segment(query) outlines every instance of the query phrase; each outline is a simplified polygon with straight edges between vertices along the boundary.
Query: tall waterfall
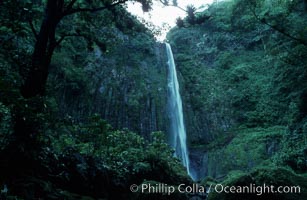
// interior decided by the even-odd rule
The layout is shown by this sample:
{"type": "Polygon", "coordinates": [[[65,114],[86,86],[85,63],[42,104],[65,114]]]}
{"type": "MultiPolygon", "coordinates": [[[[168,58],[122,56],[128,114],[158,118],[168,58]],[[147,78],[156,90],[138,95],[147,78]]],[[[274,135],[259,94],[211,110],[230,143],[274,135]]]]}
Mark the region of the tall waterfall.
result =
{"type": "Polygon", "coordinates": [[[166,49],[167,53],[169,70],[168,81],[168,106],[170,117],[171,126],[170,141],[171,144],[175,150],[176,156],[180,158],[183,164],[187,168],[187,173],[191,176],[190,170],[190,166],[188,153],[186,141],[186,134],[183,117],[182,100],[179,91],[179,84],[178,82],[176,68],[171,48],[170,44],[166,43],[166,49]]]}

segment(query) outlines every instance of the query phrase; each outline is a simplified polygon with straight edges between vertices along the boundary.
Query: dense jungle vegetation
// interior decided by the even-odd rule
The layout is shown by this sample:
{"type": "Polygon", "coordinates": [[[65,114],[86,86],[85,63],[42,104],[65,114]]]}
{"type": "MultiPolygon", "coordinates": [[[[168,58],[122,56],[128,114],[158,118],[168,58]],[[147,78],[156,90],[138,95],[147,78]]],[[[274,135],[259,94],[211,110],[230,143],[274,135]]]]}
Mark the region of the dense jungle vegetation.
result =
{"type": "MultiPolygon", "coordinates": [[[[200,11],[191,5],[186,8],[187,16],[176,20],[177,26],[168,31],[167,40],[172,46],[180,84],[191,165],[197,178],[196,182],[205,186],[220,184],[238,186],[267,184],[277,186],[300,186],[301,193],[237,194],[211,193],[202,195],[176,192],[170,195],[156,193],[152,194],[130,191],[130,184],[166,184],[171,185],[194,184],[168,144],[169,118],[167,111],[167,59],[164,44],[156,40],[154,35],[164,31],[147,22],[142,22],[125,10],[124,4],[128,0],[90,0],[5,0],[0,2],[0,179],[1,199],[180,199],[291,199],[302,200],[307,199],[307,6],[307,0],[237,0],[217,1],[200,11]]],[[[141,4],[144,11],[151,10],[152,0],[135,0],[141,4]]],[[[176,5],[176,1],[159,1],[166,5],[176,5]]]]}

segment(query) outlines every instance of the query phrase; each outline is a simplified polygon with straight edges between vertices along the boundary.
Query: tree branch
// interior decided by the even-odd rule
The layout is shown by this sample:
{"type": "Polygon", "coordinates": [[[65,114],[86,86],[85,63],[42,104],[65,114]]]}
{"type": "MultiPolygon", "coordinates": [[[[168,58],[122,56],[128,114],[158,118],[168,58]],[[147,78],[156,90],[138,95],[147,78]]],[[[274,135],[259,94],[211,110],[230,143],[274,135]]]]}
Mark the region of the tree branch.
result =
{"type": "Polygon", "coordinates": [[[307,41],[302,40],[304,39],[298,38],[295,37],[283,30],[274,25],[270,24],[265,18],[260,18],[252,8],[250,8],[251,11],[255,18],[260,22],[268,26],[274,30],[291,39],[296,41],[305,46],[307,46],[307,41]]]}
{"type": "Polygon", "coordinates": [[[88,37],[79,33],[75,33],[73,34],[68,34],[62,35],[58,41],[56,41],[55,46],[59,46],[60,44],[65,38],[70,37],[81,37],[86,38],[88,37]]]}
{"type": "MultiPolygon", "coordinates": [[[[63,14],[63,16],[65,16],[80,12],[96,12],[106,9],[125,3],[128,0],[121,0],[117,2],[112,4],[99,7],[95,8],[74,8],[76,9],[71,8],[70,10],[66,10],[63,14]]],[[[71,4],[74,1],[76,0],[72,0],[71,4]]]]}
{"type": "Polygon", "coordinates": [[[188,11],[183,8],[177,5],[173,5],[171,6],[176,7],[180,9],[185,12],[186,12],[188,11]]]}
{"type": "Polygon", "coordinates": [[[32,31],[37,41],[38,37],[38,35],[37,31],[36,31],[34,26],[31,19],[30,21],[29,19],[29,24],[32,31]]]}
{"type": "Polygon", "coordinates": [[[176,4],[172,4],[170,5],[168,1],[163,0],[159,0],[160,2],[161,3],[165,6],[170,6],[178,8],[183,11],[186,12],[188,12],[183,8],[181,7],[176,4]]]}
{"type": "Polygon", "coordinates": [[[65,13],[71,11],[71,10],[73,6],[77,0],[71,0],[71,1],[66,7],[65,11],[62,13],[65,13]]]}

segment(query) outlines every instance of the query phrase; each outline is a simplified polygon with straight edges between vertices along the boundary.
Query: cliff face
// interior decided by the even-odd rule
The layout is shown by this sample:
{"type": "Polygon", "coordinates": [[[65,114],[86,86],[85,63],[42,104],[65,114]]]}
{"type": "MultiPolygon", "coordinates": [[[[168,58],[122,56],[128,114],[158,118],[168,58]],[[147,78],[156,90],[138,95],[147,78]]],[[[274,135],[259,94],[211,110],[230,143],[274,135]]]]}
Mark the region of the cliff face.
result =
{"type": "Polygon", "coordinates": [[[57,68],[60,64],[61,60],[55,60],[54,65],[53,78],[51,82],[55,83],[61,80],[66,84],[59,85],[56,91],[57,100],[61,114],[73,117],[76,120],[84,120],[88,116],[94,114],[98,114],[105,119],[115,128],[127,128],[148,137],[151,132],[159,130],[166,131],[167,127],[167,117],[166,113],[167,95],[167,69],[165,53],[165,45],[160,43],[156,43],[150,35],[143,33],[138,33],[133,36],[126,35],[118,31],[117,35],[121,34],[121,41],[113,45],[110,49],[103,51],[99,46],[95,46],[90,54],[86,54],[86,58],[87,62],[72,64],[71,68],[57,68]]]}

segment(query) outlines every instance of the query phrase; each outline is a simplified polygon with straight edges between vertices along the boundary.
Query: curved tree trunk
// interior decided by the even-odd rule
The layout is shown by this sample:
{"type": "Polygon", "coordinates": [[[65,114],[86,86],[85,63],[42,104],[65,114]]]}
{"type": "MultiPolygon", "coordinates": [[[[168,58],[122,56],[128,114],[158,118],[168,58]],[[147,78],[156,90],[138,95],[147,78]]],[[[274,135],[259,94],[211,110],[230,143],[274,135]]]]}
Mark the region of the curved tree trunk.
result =
{"type": "Polygon", "coordinates": [[[48,0],[44,18],[39,32],[32,57],[32,61],[31,65],[30,70],[21,89],[21,93],[25,98],[29,98],[38,95],[44,95],[46,82],[48,75],[48,70],[51,60],[52,55],[56,45],[55,35],[56,27],[61,18],[62,14],[64,0],[48,0]]]}

